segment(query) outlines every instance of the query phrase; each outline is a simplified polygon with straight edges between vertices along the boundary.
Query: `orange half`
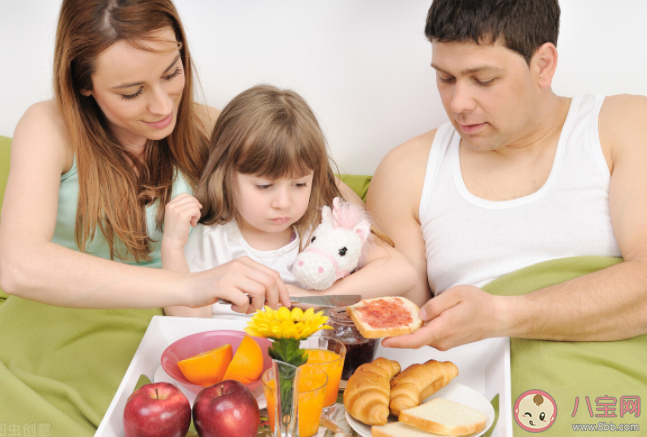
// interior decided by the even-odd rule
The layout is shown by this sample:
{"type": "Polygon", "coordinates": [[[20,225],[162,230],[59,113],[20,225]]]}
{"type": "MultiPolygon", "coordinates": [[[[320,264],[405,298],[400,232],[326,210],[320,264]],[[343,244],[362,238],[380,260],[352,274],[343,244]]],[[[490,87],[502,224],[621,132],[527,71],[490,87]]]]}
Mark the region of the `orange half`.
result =
{"type": "Polygon", "coordinates": [[[259,379],[263,371],[263,354],[259,345],[252,337],[245,335],[225,373],[223,379],[230,379],[238,381],[244,384],[250,383],[259,379]]]}
{"type": "Polygon", "coordinates": [[[230,344],[225,345],[217,348],[197,355],[178,362],[178,366],[185,377],[192,383],[198,385],[207,387],[217,383],[223,380],[223,376],[232,360],[232,348],[230,344]]]}

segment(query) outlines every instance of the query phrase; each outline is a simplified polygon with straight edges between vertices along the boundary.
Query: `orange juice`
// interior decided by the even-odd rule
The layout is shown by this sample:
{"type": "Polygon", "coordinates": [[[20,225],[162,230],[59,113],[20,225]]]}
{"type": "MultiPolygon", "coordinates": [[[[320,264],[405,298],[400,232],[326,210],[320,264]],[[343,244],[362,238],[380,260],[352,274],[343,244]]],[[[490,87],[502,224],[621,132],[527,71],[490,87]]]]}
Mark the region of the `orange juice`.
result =
{"type": "Polygon", "coordinates": [[[338,396],[339,387],[345,358],[332,351],[321,349],[306,349],[308,356],[307,364],[311,364],[320,368],[325,371],[328,377],[328,382],[326,388],[326,392],[324,402],[325,407],[331,406],[335,403],[338,396]]]}
{"type": "MultiPolygon", "coordinates": [[[[325,390],[327,379],[325,372],[313,366],[306,365],[300,367],[298,402],[298,421],[299,435],[302,437],[308,437],[313,436],[318,432],[320,419],[324,404],[325,390]]],[[[263,376],[265,394],[270,425],[270,429],[274,432],[275,416],[275,401],[276,381],[273,377],[273,370],[269,369],[266,373],[271,372],[270,379],[263,376]]]]}

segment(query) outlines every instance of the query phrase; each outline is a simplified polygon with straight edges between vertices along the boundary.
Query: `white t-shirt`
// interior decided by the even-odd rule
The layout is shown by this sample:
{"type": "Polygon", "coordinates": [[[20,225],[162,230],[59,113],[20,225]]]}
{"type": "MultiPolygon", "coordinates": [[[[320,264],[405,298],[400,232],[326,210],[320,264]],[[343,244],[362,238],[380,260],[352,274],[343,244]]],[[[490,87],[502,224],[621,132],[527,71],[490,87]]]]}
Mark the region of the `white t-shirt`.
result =
{"type": "MultiPolygon", "coordinates": [[[[245,240],[236,221],[232,220],[226,224],[206,226],[199,223],[192,231],[184,250],[188,265],[191,272],[199,272],[213,268],[225,263],[244,256],[248,257],[278,272],[284,283],[303,287],[295,279],[291,271],[293,265],[299,252],[300,240],[298,232],[294,232],[295,238],[285,246],[275,250],[263,251],[252,248],[245,240]]],[[[216,304],[212,305],[213,316],[241,316],[241,314],[233,312],[229,305],[216,304]]]]}

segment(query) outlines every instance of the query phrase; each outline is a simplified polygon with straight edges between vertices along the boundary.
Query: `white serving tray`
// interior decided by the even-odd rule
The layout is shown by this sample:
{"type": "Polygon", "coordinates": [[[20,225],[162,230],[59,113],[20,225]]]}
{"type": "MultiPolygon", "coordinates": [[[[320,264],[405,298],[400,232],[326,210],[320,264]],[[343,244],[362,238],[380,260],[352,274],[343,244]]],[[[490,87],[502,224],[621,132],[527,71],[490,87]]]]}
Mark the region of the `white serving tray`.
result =
{"type": "MultiPolygon", "coordinates": [[[[459,368],[459,376],[454,380],[483,393],[489,400],[499,393],[499,418],[492,437],[513,437],[512,430],[510,376],[509,340],[505,338],[496,338],[466,345],[444,352],[427,347],[416,350],[401,350],[378,347],[377,355],[396,360],[400,363],[403,369],[411,364],[423,362],[429,359],[454,362],[459,368]]],[[[170,344],[184,337],[195,333],[216,330],[243,330],[249,319],[248,317],[227,316],[220,319],[206,319],[175,317],[154,316],[108,409],[94,437],[124,437],[122,421],[123,413],[128,397],[133,391],[140,376],[145,375],[152,381],[159,380],[161,355],[170,344]]],[[[195,399],[195,395],[183,389],[191,403],[195,399]]]]}

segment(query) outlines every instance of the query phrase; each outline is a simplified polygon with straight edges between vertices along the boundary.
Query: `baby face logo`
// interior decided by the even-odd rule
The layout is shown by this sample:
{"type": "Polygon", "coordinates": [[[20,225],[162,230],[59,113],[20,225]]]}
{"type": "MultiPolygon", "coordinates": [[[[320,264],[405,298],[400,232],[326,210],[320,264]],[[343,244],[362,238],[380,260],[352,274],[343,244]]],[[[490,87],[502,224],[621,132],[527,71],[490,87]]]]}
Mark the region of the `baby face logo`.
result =
{"type": "Polygon", "coordinates": [[[516,401],[514,408],[514,414],[517,424],[526,431],[534,433],[543,432],[552,426],[557,414],[557,407],[553,398],[546,392],[539,390],[529,390],[522,394],[516,401]]]}

